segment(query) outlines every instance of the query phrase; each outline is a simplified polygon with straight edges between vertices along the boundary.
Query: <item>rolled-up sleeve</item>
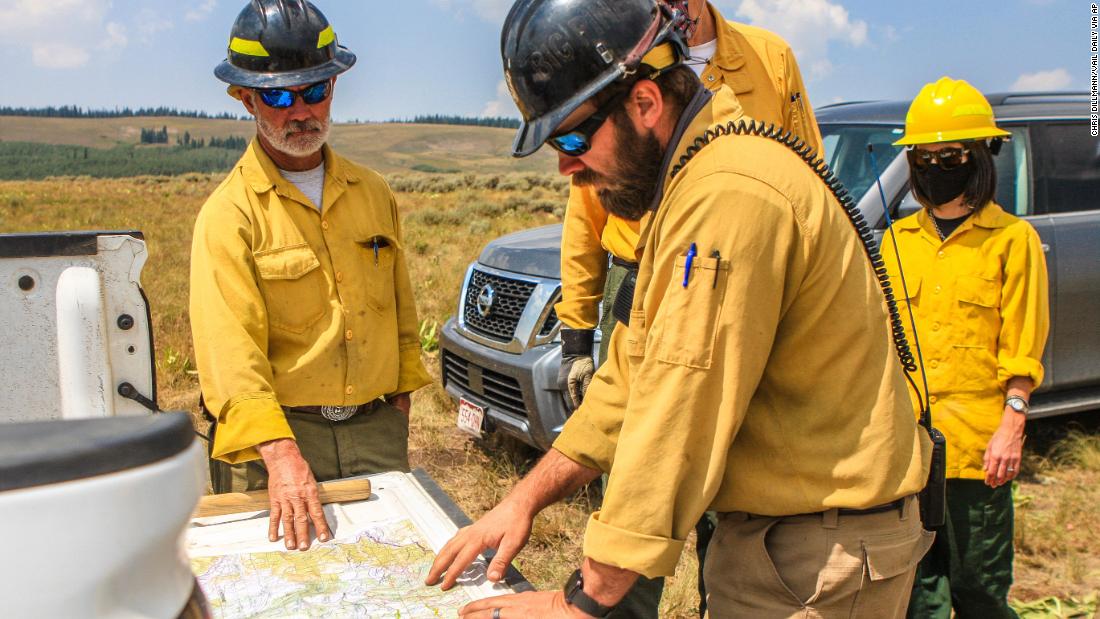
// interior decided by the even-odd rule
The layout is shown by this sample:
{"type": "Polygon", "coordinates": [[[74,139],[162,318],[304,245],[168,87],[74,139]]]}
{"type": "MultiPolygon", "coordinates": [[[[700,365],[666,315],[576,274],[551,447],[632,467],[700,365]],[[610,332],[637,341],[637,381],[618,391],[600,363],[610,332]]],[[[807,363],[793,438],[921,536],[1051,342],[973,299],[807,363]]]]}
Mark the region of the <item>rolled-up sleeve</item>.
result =
{"type": "MultiPolygon", "coordinates": [[[[779,321],[788,269],[799,247],[799,228],[788,200],[769,186],[737,174],[719,173],[679,187],[668,212],[647,249],[654,252],[654,275],[644,296],[648,322],[643,355],[630,357],[637,350],[619,350],[627,341],[618,335],[613,341],[609,364],[629,364],[629,381],[614,379],[628,375],[619,368],[602,369],[593,385],[596,397],[569,422],[581,428],[612,428],[611,418],[622,422],[617,434],[606,439],[617,443],[602,509],[591,517],[584,539],[584,554],[591,559],[652,577],[672,575],[688,534],[719,491],[725,473],[729,452],[767,363],[779,321]],[[684,254],[692,243],[697,244],[699,257],[689,274],[690,286],[684,287],[684,254]],[[628,394],[605,395],[602,390],[626,390],[628,394]]],[[[588,455],[593,460],[607,457],[597,453],[588,455]]]]}
{"type": "Polygon", "coordinates": [[[258,286],[247,218],[229,201],[215,194],[199,214],[192,243],[190,286],[190,318],[197,365],[205,403],[218,422],[212,457],[231,463],[239,463],[260,458],[255,446],[271,440],[294,437],[272,387],[272,371],[268,358],[268,326],[266,309],[258,286]]]}
{"type": "Polygon", "coordinates": [[[1044,371],[1041,361],[1049,329],[1048,275],[1041,241],[1036,231],[1025,220],[1012,224],[1020,230],[1014,237],[1003,260],[1004,276],[1001,297],[1001,329],[998,341],[997,359],[998,363],[997,375],[1002,391],[1006,389],[1007,382],[1014,377],[1029,377],[1037,388],[1042,382],[1044,371]]]}

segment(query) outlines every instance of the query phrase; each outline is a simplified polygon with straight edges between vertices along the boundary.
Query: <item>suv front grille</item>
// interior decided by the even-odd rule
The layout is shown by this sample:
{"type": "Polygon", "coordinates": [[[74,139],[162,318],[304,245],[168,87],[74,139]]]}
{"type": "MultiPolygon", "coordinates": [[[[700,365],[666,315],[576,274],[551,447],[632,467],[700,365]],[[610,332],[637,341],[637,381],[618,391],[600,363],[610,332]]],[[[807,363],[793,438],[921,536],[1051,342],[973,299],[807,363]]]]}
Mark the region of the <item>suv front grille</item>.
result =
{"type": "Polygon", "coordinates": [[[442,368],[444,385],[454,383],[463,391],[478,397],[484,401],[490,408],[519,417],[527,418],[527,411],[521,386],[516,379],[478,366],[444,349],[442,355],[442,368]]]}
{"type": "Polygon", "coordinates": [[[556,309],[552,309],[550,313],[547,317],[539,334],[540,337],[547,337],[553,333],[554,328],[558,326],[559,320],[556,313],[556,309]]]}
{"type": "Polygon", "coordinates": [[[507,343],[512,341],[521,316],[530,298],[536,287],[535,283],[514,279],[488,273],[474,269],[465,296],[464,322],[468,329],[480,335],[500,342],[507,343]],[[478,298],[485,286],[491,286],[495,293],[495,299],[488,316],[482,316],[478,308],[478,298]]]}

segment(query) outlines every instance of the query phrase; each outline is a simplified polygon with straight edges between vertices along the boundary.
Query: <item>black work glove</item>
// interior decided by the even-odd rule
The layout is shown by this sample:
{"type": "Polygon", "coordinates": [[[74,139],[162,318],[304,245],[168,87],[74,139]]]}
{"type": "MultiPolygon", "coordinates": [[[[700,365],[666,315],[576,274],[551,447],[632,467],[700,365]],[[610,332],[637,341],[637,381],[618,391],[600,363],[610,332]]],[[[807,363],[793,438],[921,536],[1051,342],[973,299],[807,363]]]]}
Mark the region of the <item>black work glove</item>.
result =
{"type": "Polygon", "coordinates": [[[562,393],[568,409],[571,413],[579,407],[588,388],[595,370],[592,356],[594,345],[594,329],[575,329],[563,328],[561,332],[562,344],[562,363],[559,369],[558,380],[558,386],[562,393]]]}

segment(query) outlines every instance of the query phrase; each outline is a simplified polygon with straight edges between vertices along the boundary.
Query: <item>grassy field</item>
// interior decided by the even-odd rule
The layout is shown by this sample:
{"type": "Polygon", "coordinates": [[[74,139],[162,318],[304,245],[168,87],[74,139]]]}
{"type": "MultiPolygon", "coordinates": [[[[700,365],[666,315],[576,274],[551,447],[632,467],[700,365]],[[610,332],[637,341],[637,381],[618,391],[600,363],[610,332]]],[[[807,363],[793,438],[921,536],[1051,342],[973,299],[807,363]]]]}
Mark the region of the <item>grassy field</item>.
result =
{"type": "MultiPolygon", "coordinates": [[[[334,126],[330,143],[343,154],[384,173],[420,170],[482,173],[551,172],[555,169],[555,160],[549,149],[522,160],[512,159],[509,152],[515,130],[464,126],[394,124],[339,124],[334,126]]],[[[138,144],[142,129],[167,127],[171,146],[187,131],[195,139],[201,138],[240,136],[249,138],[255,133],[252,121],[215,120],[178,117],[153,117],[90,119],[19,117],[0,117],[0,141],[84,146],[106,150],[120,144],[138,144]]]]}
{"type": "MultiPolygon", "coordinates": [[[[199,388],[193,370],[186,301],[191,227],[200,205],[220,180],[218,176],[195,174],[171,178],[147,177],[115,180],[63,179],[27,182],[0,182],[0,232],[76,229],[142,229],[151,253],[142,280],[151,301],[156,338],[161,407],[195,411],[199,388]]],[[[1053,607],[1084,609],[1084,604],[1073,605],[1100,592],[1100,511],[1100,415],[1079,417],[1079,433],[1068,433],[1075,425],[1064,421],[1038,422],[1030,431],[1027,467],[1017,491],[1017,583],[1012,593],[1027,617],[1058,617],[1053,607]]],[[[565,198],[565,182],[550,175],[504,175],[492,181],[485,176],[434,176],[407,174],[392,178],[403,215],[409,264],[422,320],[440,324],[454,312],[463,271],[486,242],[506,232],[559,221],[565,198]]],[[[503,497],[537,455],[507,441],[491,440],[476,445],[454,428],[454,406],[437,383],[415,394],[412,427],[412,459],[415,466],[425,467],[471,517],[481,515],[503,497]]],[[[532,541],[518,561],[519,568],[539,588],[556,588],[579,562],[581,532],[591,505],[586,495],[547,510],[537,521],[532,541]]],[[[691,617],[696,602],[694,553],[688,550],[666,591],[662,617],[691,617]]],[[[435,353],[424,353],[425,361],[438,380],[440,367],[435,353]]],[[[386,128],[356,127],[364,131],[376,129],[375,138],[383,140],[386,128]]],[[[388,144],[416,142],[390,136],[388,144]]],[[[417,153],[431,149],[418,142],[417,153]]]]}

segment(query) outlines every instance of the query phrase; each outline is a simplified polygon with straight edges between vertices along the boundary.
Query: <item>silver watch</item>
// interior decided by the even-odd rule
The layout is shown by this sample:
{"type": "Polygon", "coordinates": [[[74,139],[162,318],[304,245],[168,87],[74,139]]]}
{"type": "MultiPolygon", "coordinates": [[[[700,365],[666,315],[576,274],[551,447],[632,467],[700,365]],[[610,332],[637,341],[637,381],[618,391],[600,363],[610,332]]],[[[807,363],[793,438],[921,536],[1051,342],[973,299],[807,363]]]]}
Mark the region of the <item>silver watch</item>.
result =
{"type": "Polygon", "coordinates": [[[1011,396],[1005,399],[1005,405],[1017,413],[1025,415],[1028,414],[1030,407],[1028,402],[1023,398],[1019,396],[1011,396]]]}

